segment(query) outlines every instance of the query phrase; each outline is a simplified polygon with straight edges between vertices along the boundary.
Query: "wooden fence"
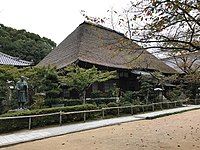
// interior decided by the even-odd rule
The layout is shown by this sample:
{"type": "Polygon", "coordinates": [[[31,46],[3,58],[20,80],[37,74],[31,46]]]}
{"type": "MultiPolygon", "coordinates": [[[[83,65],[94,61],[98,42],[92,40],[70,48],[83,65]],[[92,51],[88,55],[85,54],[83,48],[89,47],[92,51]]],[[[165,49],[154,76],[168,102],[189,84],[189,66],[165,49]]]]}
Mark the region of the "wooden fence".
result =
{"type": "Polygon", "coordinates": [[[112,107],[105,108],[94,110],[74,111],[76,112],[64,112],[60,111],[60,112],[46,114],[34,115],[23,116],[9,117],[1,117],[0,120],[18,119],[27,118],[28,120],[28,127],[29,131],[32,127],[31,128],[32,123],[32,119],[34,118],[48,116],[59,115],[59,125],[62,125],[63,115],[84,114],[83,115],[83,121],[85,122],[87,119],[86,114],[89,113],[97,112],[101,112],[102,116],[102,119],[106,118],[105,117],[105,112],[109,110],[117,110],[117,116],[120,116],[120,110],[122,109],[129,108],[130,110],[130,114],[133,115],[134,113],[134,108],[137,108],[142,109],[142,112],[145,112],[145,108],[147,107],[151,109],[150,111],[154,111],[156,110],[155,107],[160,107],[161,110],[165,108],[163,108],[164,105],[168,107],[165,109],[169,109],[171,104],[172,106],[173,104],[173,108],[185,104],[186,104],[187,106],[188,102],[194,101],[195,104],[197,104],[197,101],[200,101],[200,100],[183,100],[184,101],[180,101],[164,102],[155,103],[144,105],[132,105],[128,106],[112,107]]]}

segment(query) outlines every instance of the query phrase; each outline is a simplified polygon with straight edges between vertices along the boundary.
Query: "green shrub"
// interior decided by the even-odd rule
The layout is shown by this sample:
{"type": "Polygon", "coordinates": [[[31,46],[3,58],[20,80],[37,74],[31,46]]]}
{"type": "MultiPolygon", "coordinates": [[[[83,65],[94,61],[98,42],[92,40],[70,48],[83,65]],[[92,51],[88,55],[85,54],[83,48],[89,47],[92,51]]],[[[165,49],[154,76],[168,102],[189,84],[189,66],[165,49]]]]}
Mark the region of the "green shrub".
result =
{"type": "Polygon", "coordinates": [[[98,90],[94,91],[92,91],[91,94],[91,98],[97,98],[102,97],[102,91],[98,90]]]}
{"type": "Polygon", "coordinates": [[[109,107],[117,107],[118,106],[115,102],[111,102],[106,105],[109,107]]]}
{"type": "Polygon", "coordinates": [[[131,113],[131,108],[129,107],[127,108],[120,109],[120,114],[123,113],[121,114],[126,114],[130,115],[131,113]]]}
{"type": "MultiPolygon", "coordinates": [[[[45,99],[45,106],[52,107],[52,105],[63,104],[65,105],[63,106],[69,106],[82,105],[83,101],[79,99],[69,99],[53,98],[49,98],[45,99]]],[[[86,100],[86,103],[89,104],[97,105],[98,106],[103,104],[107,104],[111,102],[116,102],[116,100],[114,97],[113,99],[109,98],[94,98],[90,100],[86,100]]]]}
{"type": "Polygon", "coordinates": [[[79,105],[83,104],[83,101],[79,99],[66,99],[68,100],[64,100],[60,102],[62,103],[66,106],[72,106],[79,105]]]}
{"type": "Polygon", "coordinates": [[[142,108],[143,107],[133,107],[133,113],[135,114],[139,113],[143,111],[142,108]]]}
{"type": "MultiPolygon", "coordinates": [[[[105,111],[108,112],[105,114],[112,115],[117,115],[118,112],[117,109],[113,109],[105,111]]],[[[111,102],[106,105],[109,107],[118,107],[118,106],[115,102],[111,102]]]]}
{"type": "Polygon", "coordinates": [[[128,106],[132,105],[132,103],[128,101],[125,101],[123,105],[124,106],[128,106]]]}
{"type": "Polygon", "coordinates": [[[39,95],[36,95],[33,97],[34,101],[32,105],[31,104],[31,109],[40,109],[44,108],[45,102],[44,98],[46,98],[42,95],[38,94],[39,95]]]}
{"type": "Polygon", "coordinates": [[[104,97],[106,98],[95,98],[91,100],[86,100],[86,103],[90,103],[88,104],[96,102],[94,103],[98,105],[98,106],[102,104],[107,104],[111,102],[116,102],[116,99],[115,98],[111,98],[107,97],[108,98],[104,97]]]}
{"type": "Polygon", "coordinates": [[[134,97],[134,92],[132,91],[126,91],[124,94],[122,100],[121,98],[122,103],[128,103],[126,102],[132,103],[134,98],[133,95],[134,97]]]}
{"type": "Polygon", "coordinates": [[[109,107],[105,104],[100,104],[98,107],[99,109],[109,107]]]}
{"type": "MultiPolygon", "coordinates": [[[[64,112],[79,111],[86,110],[90,110],[97,109],[97,107],[93,105],[89,104],[85,104],[87,105],[81,105],[65,107],[61,107],[51,108],[41,109],[21,111],[9,113],[4,114],[0,116],[1,117],[7,117],[22,116],[35,115],[51,113],[60,112],[60,111],[64,112]]],[[[17,119],[1,120],[0,123],[0,133],[3,133],[21,129],[28,129],[28,118],[24,118],[22,119],[17,119]]],[[[51,115],[53,116],[48,116],[38,117],[32,118],[32,127],[40,127],[48,125],[58,124],[59,122],[59,115],[51,115]]],[[[83,114],[75,114],[73,115],[63,115],[63,123],[67,122],[82,121],[83,119],[83,114]]]]}
{"type": "Polygon", "coordinates": [[[170,100],[171,101],[177,100],[178,98],[181,94],[181,90],[177,89],[173,89],[175,90],[171,91],[166,94],[166,98],[170,100]]]}
{"type": "Polygon", "coordinates": [[[154,104],[154,109],[157,110],[162,110],[163,108],[162,109],[162,104],[154,104]]]}
{"type": "Polygon", "coordinates": [[[84,105],[79,105],[73,106],[63,107],[47,108],[43,109],[27,110],[15,112],[9,112],[5,114],[1,115],[0,116],[1,117],[10,117],[17,116],[32,115],[37,115],[42,114],[53,113],[62,111],[65,112],[77,111],[88,110],[96,109],[98,108],[94,105],[88,104],[84,105]]]}
{"type": "Polygon", "coordinates": [[[56,98],[46,98],[44,104],[45,102],[45,106],[52,107],[52,105],[60,104],[60,99],[56,98]]]}
{"type": "Polygon", "coordinates": [[[46,99],[45,100],[45,105],[49,107],[52,107],[52,105],[64,104],[64,106],[69,106],[82,105],[83,103],[83,101],[79,99],[68,99],[54,98],[48,98],[46,99]]]}

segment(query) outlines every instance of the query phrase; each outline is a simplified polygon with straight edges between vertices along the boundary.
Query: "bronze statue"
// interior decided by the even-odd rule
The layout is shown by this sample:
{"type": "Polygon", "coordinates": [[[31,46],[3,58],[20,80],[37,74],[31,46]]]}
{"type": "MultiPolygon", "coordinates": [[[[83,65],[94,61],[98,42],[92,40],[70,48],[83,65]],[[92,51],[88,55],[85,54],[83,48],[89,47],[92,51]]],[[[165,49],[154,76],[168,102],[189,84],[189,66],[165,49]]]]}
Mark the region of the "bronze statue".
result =
{"type": "Polygon", "coordinates": [[[25,104],[28,100],[28,85],[26,81],[25,82],[25,77],[23,76],[21,76],[20,79],[16,84],[17,93],[18,103],[19,109],[25,109],[25,104]]]}

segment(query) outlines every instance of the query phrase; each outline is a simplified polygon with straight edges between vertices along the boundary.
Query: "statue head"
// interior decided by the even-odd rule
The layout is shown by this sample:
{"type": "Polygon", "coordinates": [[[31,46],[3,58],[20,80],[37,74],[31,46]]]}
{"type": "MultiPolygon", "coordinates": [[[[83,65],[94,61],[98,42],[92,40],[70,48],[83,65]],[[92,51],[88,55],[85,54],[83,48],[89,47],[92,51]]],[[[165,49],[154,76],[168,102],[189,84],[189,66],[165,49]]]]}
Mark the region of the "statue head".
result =
{"type": "Polygon", "coordinates": [[[25,76],[20,76],[20,80],[23,81],[25,80],[25,76]]]}

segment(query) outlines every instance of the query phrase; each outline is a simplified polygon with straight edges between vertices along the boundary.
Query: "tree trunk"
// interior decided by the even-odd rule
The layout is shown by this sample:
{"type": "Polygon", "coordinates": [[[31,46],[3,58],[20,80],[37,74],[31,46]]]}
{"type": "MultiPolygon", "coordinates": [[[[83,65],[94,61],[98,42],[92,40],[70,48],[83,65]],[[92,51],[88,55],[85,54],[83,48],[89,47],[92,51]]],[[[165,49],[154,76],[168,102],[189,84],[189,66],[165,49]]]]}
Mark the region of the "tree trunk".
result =
{"type": "Polygon", "coordinates": [[[81,99],[82,99],[84,105],[86,102],[86,93],[85,89],[82,93],[81,99]]]}

